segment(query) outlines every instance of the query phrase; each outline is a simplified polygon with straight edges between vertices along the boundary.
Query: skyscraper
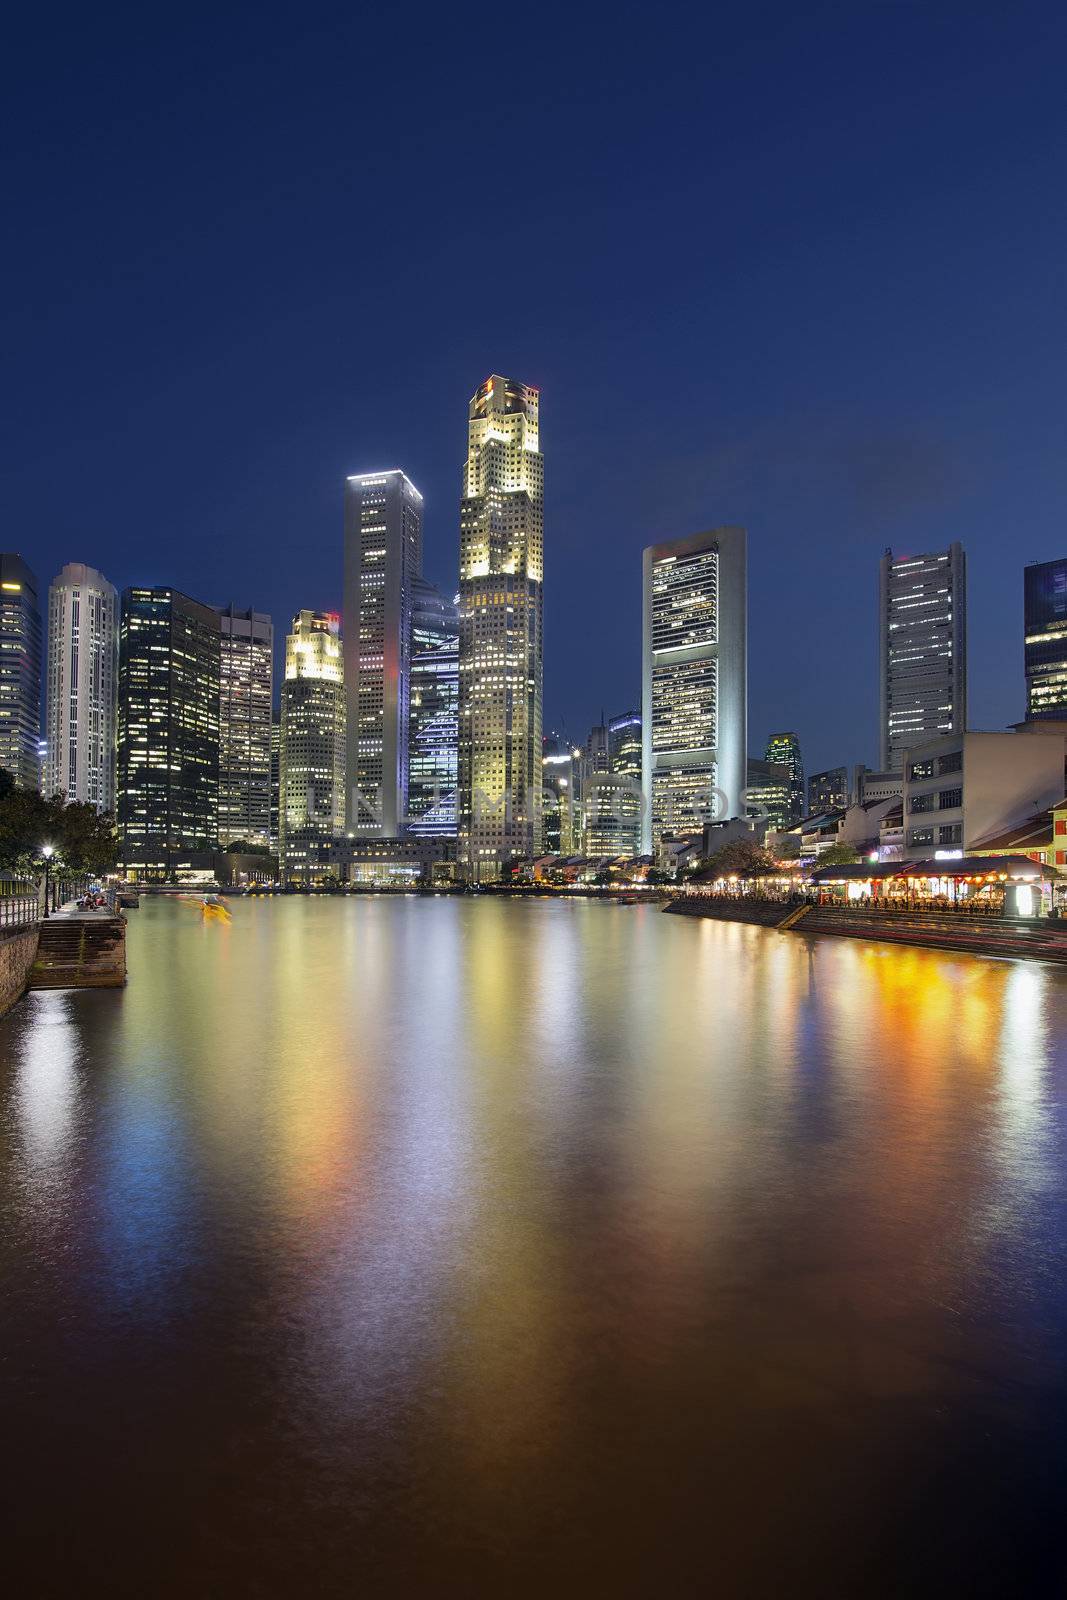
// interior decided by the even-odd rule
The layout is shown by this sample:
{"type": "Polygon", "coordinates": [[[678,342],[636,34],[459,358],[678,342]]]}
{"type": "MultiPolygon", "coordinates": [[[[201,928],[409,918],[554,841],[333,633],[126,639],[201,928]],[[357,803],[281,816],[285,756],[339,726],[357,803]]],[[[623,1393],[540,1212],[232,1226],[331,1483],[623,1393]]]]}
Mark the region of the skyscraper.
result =
{"type": "Polygon", "coordinates": [[[641,714],[631,711],[592,729],[586,746],[586,763],[583,778],[585,849],[590,856],[633,856],[640,852],[642,799],[641,781],[642,761],[641,714]]]}
{"type": "Polygon", "coordinates": [[[21,787],[37,789],[40,781],[39,757],[42,643],[42,629],[37,578],[19,554],[4,553],[0,555],[0,767],[9,772],[21,787]]]}
{"type": "Polygon", "coordinates": [[[67,563],[50,585],[46,691],[46,767],[43,787],[46,795],[62,793],[70,800],[91,804],[99,811],[115,810],[119,615],[118,591],[96,570],[80,563],[67,563]]]}
{"type": "Polygon", "coordinates": [[[269,845],[272,853],[278,854],[279,845],[281,721],[279,712],[272,712],[271,731],[270,786],[270,814],[269,845]]]}
{"type": "Polygon", "coordinates": [[[544,734],[542,743],[543,823],[543,848],[546,853],[567,856],[579,853],[581,846],[581,781],[580,770],[581,752],[571,747],[564,737],[554,732],[544,734]]]}
{"type": "Polygon", "coordinates": [[[270,838],[271,770],[271,732],[273,685],[273,626],[269,615],[238,610],[232,605],[220,611],[219,841],[223,846],[239,840],[266,846],[270,838]]]}
{"type": "Polygon", "coordinates": [[[642,769],[643,743],[641,713],[635,709],[610,719],[608,726],[610,767],[613,772],[625,774],[635,777],[640,781],[642,769]]]}
{"type": "Polygon", "coordinates": [[[215,849],[218,837],[220,662],[220,620],[218,611],[168,587],[130,587],[122,595],[120,628],[117,754],[117,813],[120,835],[120,862],[129,871],[149,877],[171,877],[189,852],[215,849]]]}
{"type": "Polygon", "coordinates": [[[847,808],[850,800],[850,788],[848,766],[841,766],[812,774],[807,781],[807,813],[813,816],[830,810],[847,808]]]}
{"type": "Polygon", "coordinates": [[[749,757],[747,763],[747,805],[749,814],[759,822],[765,823],[768,831],[775,832],[789,829],[795,820],[791,769],[787,763],[749,757]]]}
{"type": "Polygon", "coordinates": [[[303,610],[294,617],[291,631],[287,638],[281,712],[279,828],[280,871],[283,879],[307,878],[326,861],[331,843],[345,832],[345,702],[340,620],[336,614],[303,610]]]}
{"type": "Polygon", "coordinates": [[[350,476],[346,482],[344,558],[344,652],[347,712],[346,806],[348,831],[358,837],[398,837],[403,829],[408,797],[408,740],[411,632],[413,584],[422,571],[422,496],[401,470],[350,476]]]}
{"type": "Polygon", "coordinates": [[[897,558],[887,549],[880,567],[880,762],[884,771],[900,771],[905,748],[939,734],[962,732],[966,729],[966,573],[964,552],[958,541],[942,552],[897,558]]]}
{"type": "Polygon", "coordinates": [[[643,768],[645,791],[642,850],[650,854],[663,833],[694,832],[706,821],[741,816],[746,778],[747,705],[747,594],[745,529],[723,526],[710,532],[647,547],[643,564],[643,768]]]}
{"type": "Polygon", "coordinates": [[[1024,639],[1027,719],[1067,718],[1067,558],[1050,562],[1029,564],[1024,570],[1024,639]]]}
{"type": "Polygon", "coordinates": [[[798,738],[794,731],[771,735],[767,743],[764,760],[771,765],[785,765],[789,771],[789,821],[799,821],[804,812],[805,792],[804,767],[798,738]]]}
{"type": "Polygon", "coordinates": [[[459,621],[457,608],[431,584],[421,578],[414,581],[410,657],[410,683],[407,828],[411,833],[424,837],[456,838],[457,829],[457,784],[459,700],[459,621]]]}
{"type": "Polygon", "coordinates": [[[494,374],[481,385],[471,401],[460,532],[460,620],[459,857],[472,879],[496,878],[504,861],[537,853],[541,845],[543,618],[543,460],[539,444],[539,391],[494,374]]]}

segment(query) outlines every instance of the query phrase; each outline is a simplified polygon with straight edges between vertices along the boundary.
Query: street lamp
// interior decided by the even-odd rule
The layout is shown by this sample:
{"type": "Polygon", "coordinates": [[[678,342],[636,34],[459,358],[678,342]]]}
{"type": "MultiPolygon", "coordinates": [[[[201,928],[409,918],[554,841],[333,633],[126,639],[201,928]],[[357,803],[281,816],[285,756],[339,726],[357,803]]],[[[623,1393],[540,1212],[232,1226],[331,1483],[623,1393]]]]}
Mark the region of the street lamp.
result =
{"type": "Polygon", "coordinates": [[[44,915],[47,919],[49,915],[49,864],[54,852],[54,846],[50,844],[43,844],[42,849],[45,867],[44,890],[44,915]]]}

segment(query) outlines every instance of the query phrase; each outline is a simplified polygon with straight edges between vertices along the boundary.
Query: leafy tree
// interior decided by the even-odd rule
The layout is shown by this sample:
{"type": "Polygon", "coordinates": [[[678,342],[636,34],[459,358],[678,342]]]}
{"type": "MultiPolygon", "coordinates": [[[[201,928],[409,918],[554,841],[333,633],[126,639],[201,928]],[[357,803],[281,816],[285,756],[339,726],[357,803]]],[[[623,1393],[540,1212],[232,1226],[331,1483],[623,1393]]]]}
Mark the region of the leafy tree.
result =
{"type": "Polygon", "coordinates": [[[224,853],[252,855],[270,855],[269,846],[241,839],[233,841],[226,845],[224,853]]]}
{"type": "Polygon", "coordinates": [[[5,791],[0,783],[0,869],[28,876],[40,875],[42,868],[42,847],[47,844],[53,847],[53,870],[74,876],[103,874],[114,865],[117,853],[117,838],[112,816],[99,813],[90,805],[77,802],[66,803],[60,794],[46,800],[35,791],[13,786],[5,791]]]}
{"type": "Polygon", "coordinates": [[[819,854],[815,863],[817,869],[830,866],[847,865],[856,864],[860,859],[858,854],[849,844],[839,843],[831,846],[825,851],[819,854]]]}
{"type": "Polygon", "coordinates": [[[779,870],[775,858],[762,846],[750,839],[738,838],[727,843],[711,856],[699,874],[702,879],[713,880],[723,877],[751,878],[775,875],[779,870]]]}

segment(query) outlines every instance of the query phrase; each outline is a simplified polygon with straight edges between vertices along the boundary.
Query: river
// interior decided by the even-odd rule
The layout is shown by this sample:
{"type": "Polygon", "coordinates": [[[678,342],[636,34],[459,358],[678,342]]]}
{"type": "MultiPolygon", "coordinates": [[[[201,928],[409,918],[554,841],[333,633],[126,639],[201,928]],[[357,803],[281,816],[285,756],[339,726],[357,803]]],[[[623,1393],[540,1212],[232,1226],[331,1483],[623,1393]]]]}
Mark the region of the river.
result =
{"type": "Polygon", "coordinates": [[[2,1353],[8,1562],[34,1563],[21,1595],[867,1595],[1063,1593],[1067,1355],[1067,974],[1044,966],[767,931],[598,902],[383,898],[239,901],[225,926],[178,902],[148,899],[130,917],[126,991],[32,994],[0,1023],[2,1353]]]}

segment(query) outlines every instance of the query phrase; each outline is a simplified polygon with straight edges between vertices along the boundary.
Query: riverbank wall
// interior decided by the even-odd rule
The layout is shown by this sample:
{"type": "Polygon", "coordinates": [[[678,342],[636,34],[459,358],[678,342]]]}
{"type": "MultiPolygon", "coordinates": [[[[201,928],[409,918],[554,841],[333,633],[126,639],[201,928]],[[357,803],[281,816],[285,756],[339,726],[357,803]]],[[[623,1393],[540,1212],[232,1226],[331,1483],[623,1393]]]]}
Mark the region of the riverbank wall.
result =
{"type": "Polygon", "coordinates": [[[4,1015],[26,992],[38,948],[39,924],[31,925],[3,930],[0,934],[0,1015],[4,1015]]]}
{"type": "Polygon", "coordinates": [[[30,974],[29,987],[35,989],[122,987],[126,981],[126,922],[123,916],[105,916],[98,914],[83,916],[59,916],[41,923],[36,955],[30,974]]]}
{"type": "Polygon", "coordinates": [[[858,938],[871,941],[899,943],[1006,958],[1042,959],[1067,964],[1067,924],[1041,919],[972,918],[959,913],[936,911],[868,911],[835,905],[799,905],[750,897],[719,901],[713,896],[692,896],[673,900],[664,912],[776,928],[788,933],[858,938]]]}

